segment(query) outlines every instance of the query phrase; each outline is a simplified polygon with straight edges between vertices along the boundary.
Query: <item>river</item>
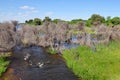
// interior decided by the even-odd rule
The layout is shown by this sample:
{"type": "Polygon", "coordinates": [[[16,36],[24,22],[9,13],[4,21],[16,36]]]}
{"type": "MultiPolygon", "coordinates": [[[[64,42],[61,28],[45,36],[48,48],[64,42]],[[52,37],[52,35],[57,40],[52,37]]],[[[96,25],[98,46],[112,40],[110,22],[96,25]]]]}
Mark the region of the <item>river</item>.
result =
{"type": "Polygon", "coordinates": [[[34,46],[32,47],[28,47],[19,49],[19,48],[14,50],[13,54],[10,59],[11,60],[11,64],[9,66],[8,70],[4,74],[2,78],[0,78],[0,80],[78,80],[77,77],[78,76],[75,76],[73,72],[69,69],[67,67],[64,60],[61,56],[57,54],[55,55],[51,55],[46,52],[42,47],[38,47],[34,46]]]}

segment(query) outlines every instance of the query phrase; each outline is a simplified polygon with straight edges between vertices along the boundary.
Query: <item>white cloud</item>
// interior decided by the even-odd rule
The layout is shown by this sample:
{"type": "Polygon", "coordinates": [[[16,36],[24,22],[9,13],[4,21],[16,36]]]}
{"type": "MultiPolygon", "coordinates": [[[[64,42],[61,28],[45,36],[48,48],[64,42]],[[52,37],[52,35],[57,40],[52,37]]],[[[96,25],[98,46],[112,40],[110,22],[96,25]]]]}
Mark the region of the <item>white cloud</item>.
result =
{"type": "Polygon", "coordinates": [[[27,10],[35,10],[35,8],[30,6],[21,6],[20,9],[27,10]]]}
{"type": "Polygon", "coordinates": [[[53,12],[47,12],[46,11],[45,16],[52,16],[53,14],[53,12]]]}
{"type": "Polygon", "coordinates": [[[18,12],[20,13],[16,13],[18,14],[14,17],[26,17],[30,16],[31,13],[28,12],[24,13],[18,12]]]}
{"type": "Polygon", "coordinates": [[[0,12],[0,18],[1,16],[0,22],[13,20],[17,20],[21,22],[23,22],[30,17],[31,17],[32,13],[28,12],[19,12],[17,13],[11,13],[1,14],[0,12]]]}
{"type": "Polygon", "coordinates": [[[1,17],[0,22],[3,21],[17,20],[21,22],[23,22],[27,19],[34,17],[34,15],[38,13],[40,11],[38,10],[34,7],[26,6],[22,6],[18,8],[23,10],[17,10],[19,11],[14,13],[12,12],[8,13],[2,12],[0,14],[0,19],[1,17]]]}
{"type": "Polygon", "coordinates": [[[28,6],[22,6],[18,8],[20,8],[20,9],[29,11],[29,13],[38,13],[40,11],[38,10],[34,7],[28,6]]]}
{"type": "Polygon", "coordinates": [[[40,11],[38,10],[32,10],[33,13],[38,13],[40,11]]]}
{"type": "Polygon", "coordinates": [[[22,13],[20,12],[16,13],[19,15],[22,15],[22,13]]]}

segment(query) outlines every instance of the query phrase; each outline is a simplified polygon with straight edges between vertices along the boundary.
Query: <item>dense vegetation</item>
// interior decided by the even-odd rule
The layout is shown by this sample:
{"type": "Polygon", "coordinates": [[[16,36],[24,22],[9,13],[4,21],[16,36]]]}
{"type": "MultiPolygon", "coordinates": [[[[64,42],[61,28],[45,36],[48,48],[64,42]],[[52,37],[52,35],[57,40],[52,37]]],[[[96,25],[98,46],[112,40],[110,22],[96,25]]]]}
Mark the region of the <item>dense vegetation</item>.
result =
{"type": "Polygon", "coordinates": [[[10,61],[6,59],[11,56],[11,52],[7,52],[5,53],[0,53],[0,77],[1,77],[8,67],[8,66],[10,62],[10,61]]]}
{"type": "Polygon", "coordinates": [[[7,67],[7,66],[9,63],[9,61],[7,61],[6,62],[5,57],[1,57],[0,55],[0,76],[2,76],[2,73],[6,71],[7,67]]]}
{"type": "Polygon", "coordinates": [[[51,22],[49,21],[56,23],[60,22],[60,21],[69,23],[70,24],[76,24],[80,22],[84,22],[86,26],[91,27],[92,26],[96,26],[104,23],[105,24],[108,26],[111,26],[120,25],[120,17],[115,17],[111,18],[110,16],[106,17],[106,18],[98,14],[95,14],[91,15],[91,16],[88,20],[78,19],[74,19],[70,21],[60,20],[62,19],[56,19],[52,20],[51,18],[47,17],[46,17],[42,20],[38,18],[27,20],[26,19],[25,23],[35,25],[40,25],[45,22],[47,21],[51,22]]]}
{"type": "Polygon", "coordinates": [[[91,48],[85,46],[81,46],[75,49],[67,50],[66,49],[63,53],[63,57],[65,58],[66,62],[66,63],[71,70],[77,75],[84,80],[118,80],[120,79],[119,75],[120,77],[120,66],[119,68],[120,62],[120,42],[111,42],[110,44],[106,45],[98,45],[97,44],[95,53],[91,48]]]}

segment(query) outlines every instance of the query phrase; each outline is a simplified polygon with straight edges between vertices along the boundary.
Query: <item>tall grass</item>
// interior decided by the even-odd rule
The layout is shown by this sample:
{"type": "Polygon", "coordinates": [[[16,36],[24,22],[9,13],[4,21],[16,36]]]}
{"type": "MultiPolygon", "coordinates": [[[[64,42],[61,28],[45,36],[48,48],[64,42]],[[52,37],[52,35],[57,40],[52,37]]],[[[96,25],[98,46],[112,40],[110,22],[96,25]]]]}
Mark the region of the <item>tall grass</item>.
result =
{"type": "Polygon", "coordinates": [[[63,53],[63,57],[65,58],[67,65],[75,74],[81,78],[83,79],[81,80],[120,80],[120,42],[111,42],[110,44],[106,45],[97,45],[96,50],[97,48],[96,52],[93,52],[90,48],[85,46],[81,46],[75,49],[67,50],[66,49],[63,53]]]}
{"type": "Polygon", "coordinates": [[[53,55],[58,53],[57,52],[54,48],[53,48],[51,47],[47,49],[47,51],[48,53],[53,55]]]}
{"type": "Polygon", "coordinates": [[[5,58],[6,57],[0,56],[0,78],[5,71],[6,71],[7,67],[7,66],[9,63],[9,61],[6,61],[5,58]]]}

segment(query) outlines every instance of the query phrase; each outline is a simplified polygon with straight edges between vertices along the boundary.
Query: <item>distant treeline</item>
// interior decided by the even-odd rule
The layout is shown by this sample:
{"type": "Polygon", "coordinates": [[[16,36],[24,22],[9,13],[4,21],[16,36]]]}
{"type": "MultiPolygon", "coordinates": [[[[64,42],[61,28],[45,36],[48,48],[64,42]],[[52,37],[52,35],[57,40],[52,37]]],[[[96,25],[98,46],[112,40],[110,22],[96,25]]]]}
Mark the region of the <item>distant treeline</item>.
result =
{"type": "Polygon", "coordinates": [[[106,18],[98,14],[95,14],[91,15],[91,16],[88,20],[78,19],[74,19],[70,21],[67,21],[59,19],[55,19],[53,20],[49,17],[45,17],[43,20],[39,18],[29,19],[31,20],[26,20],[25,23],[33,25],[40,25],[45,22],[48,21],[48,22],[52,22],[56,23],[60,22],[60,21],[69,23],[70,24],[76,24],[80,22],[86,23],[84,24],[89,27],[98,25],[102,24],[106,24],[107,26],[111,26],[120,25],[120,17],[114,17],[112,18],[109,16],[106,18]]]}

